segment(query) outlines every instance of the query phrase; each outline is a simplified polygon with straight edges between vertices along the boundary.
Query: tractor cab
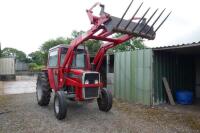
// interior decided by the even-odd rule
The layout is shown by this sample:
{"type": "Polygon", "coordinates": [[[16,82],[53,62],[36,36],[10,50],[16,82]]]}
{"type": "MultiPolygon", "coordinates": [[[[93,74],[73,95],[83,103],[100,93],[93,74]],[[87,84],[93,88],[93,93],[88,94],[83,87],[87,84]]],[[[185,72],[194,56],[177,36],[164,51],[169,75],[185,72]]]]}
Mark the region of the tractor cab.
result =
{"type": "Polygon", "coordinates": [[[48,72],[50,84],[51,88],[57,91],[58,89],[62,89],[68,93],[68,98],[80,101],[90,99],[98,98],[99,96],[99,92],[100,88],[102,85],[100,82],[100,76],[99,72],[93,71],[90,70],[90,62],[88,53],[86,48],[82,46],[77,47],[73,52],[72,57],[73,55],[69,71],[64,65],[64,62],[68,51],[70,47],[65,45],[59,45],[55,47],[54,47],[49,50],[48,65],[48,72]],[[64,70],[64,76],[62,76],[63,72],[64,70]],[[63,86],[61,85],[66,84],[63,86]]]}
{"type": "MultiPolygon", "coordinates": [[[[48,61],[47,65],[48,73],[54,77],[49,79],[53,81],[54,82],[50,82],[50,86],[51,85],[53,89],[57,90],[59,87],[59,82],[58,78],[60,78],[59,75],[59,70],[64,69],[65,69],[64,63],[66,55],[70,46],[64,45],[65,44],[61,44],[54,47],[49,50],[48,61]]],[[[83,47],[84,46],[80,46],[73,50],[73,54],[70,54],[73,56],[69,67],[71,73],[78,72],[88,71],[90,68],[89,59],[87,55],[88,55],[87,48],[83,47]]],[[[68,71],[67,73],[69,73],[68,71]]]]}
{"type": "MultiPolygon", "coordinates": [[[[57,46],[56,46],[52,48],[49,50],[48,63],[48,68],[55,67],[63,67],[63,62],[64,64],[65,57],[67,53],[69,46],[67,46],[62,44],[57,46]]],[[[89,61],[89,58],[87,58],[88,52],[87,53],[87,48],[82,46],[79,46],[78,48],[73,51],[74,52],[73,57],[72,63],[70,67],[70,68],[77,69],[83,69],[85,70],[90,69],[87,67],[90,65],[86,63],[91,61],[89,61]]]]}

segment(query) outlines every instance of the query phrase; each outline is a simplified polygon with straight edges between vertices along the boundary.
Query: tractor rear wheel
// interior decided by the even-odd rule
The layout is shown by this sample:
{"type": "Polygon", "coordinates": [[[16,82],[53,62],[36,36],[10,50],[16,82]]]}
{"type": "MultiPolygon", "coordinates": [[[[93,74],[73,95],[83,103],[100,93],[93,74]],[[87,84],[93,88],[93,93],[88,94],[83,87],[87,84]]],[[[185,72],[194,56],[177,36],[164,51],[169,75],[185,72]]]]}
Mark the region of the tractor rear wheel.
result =
{"type": "Polygon", "coordinates": [[[51,90],[49,82],[47,73],[43,72],[39,73],[38,75],[36,87],[36,93],[37,101],[40,106],[47,106],[49,104],[51,95],[51,90]]]}
{"type": "Polygon", "coordinates": [[[112,95],[110,91],[109,92],[106,88],[102,88],[104,89],[101,89],[101,95],[97,100],[98,105],[99,109],[100,110],[106,112],[108,112],[112,107],[112,95]]]}
{"type": "Polygon", "coordinates": [[[65,95],[64,91],[58,91],[55,93],[54,102],[54,112],[57,119],[60,120],[64,119],[66,116],[67,111],[67,107],[66,104],[67,106],[66,101],[66,93],[65,95]]]}

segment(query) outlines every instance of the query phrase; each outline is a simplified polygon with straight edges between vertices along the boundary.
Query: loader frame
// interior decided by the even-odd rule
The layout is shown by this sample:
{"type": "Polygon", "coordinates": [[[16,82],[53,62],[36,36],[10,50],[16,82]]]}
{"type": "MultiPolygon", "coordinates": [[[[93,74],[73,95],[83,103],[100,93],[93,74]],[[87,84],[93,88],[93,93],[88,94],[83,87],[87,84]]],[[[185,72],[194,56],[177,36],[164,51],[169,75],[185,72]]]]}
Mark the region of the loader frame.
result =
{"type": "MultiPolygon", "coordinates": [[[[94,71],[99,72],[101,66],[103,61],[104,56],[107,50],[123,43],[124,42],[128,41],[129,39],[134,38],[133,39],[138,37],[145,38],[150,40],[154,39],[156,35],[156,31],[158,30],[168,17],[169,16],[171,12],[170,12],[158,26],[154,31],[154,28],[153,28],[155,24],[161,16],[165,10],[165,9],[162,11],[152,24],[150,27],[148,24],[150,20],[151,20],[158,10],[157,8],[148,20],[147,21],[145,17],[148,12],[149,12],[150,8],[149,7],[141,18],[136,17],[136,15],[142,6],[143,4],[142,2],[133,15],[130,20],[125,20],[124,17],[129,9],[133,2],[133,0],[132,0],[129,5],[125,12],[120,19],[112,16],[104,11],[104,7],[101,3],[97,3],[93,5],[90,9],[86,10],[88,16],[91,24],[92,24],[92,27],[84,34],[79,36],[72,41],[68,48],[68,50],[65,57],[64,62],[61,66],[59,66],[57,71],[56,72],[58,76],[58,85],[56,86],[51,85],[52,89],[56,91],[62,89],[64,85],[73,86],[76,88],[93,87],[98,87],[102,88],[103,84],[104,83],[86,85],[82,83],[76,81],[70,78],[65,76],[66,73],[68,73],[72,72],[78,74],[78,71],[75,70],[70,68],[73,58],[75,54],[74,50],[79,48],[77,47],[82,44],[86,41],[91,39],[98,40],[104,42],[96,54],[94,59],[92,63],[87,62],[87,70],[91,70],[94,71]],[[96,6],[100,6],[101,8],[100,16],[97,16],[93,15],[93,10],[96,6]],[[113,37],[115,33],[121,33],[121,36],[117,37],[113,37]],[[138,20],[137,22],[133,22],[134,20],[138,20]]],[[[78,96],[82,92],[78,92],[79,89],[75,89],[78,91],[76,92],[77,96],[76,99],[79,100],[83,98],[78,96]]],[[[89,55],[87,52],[87,58],[89,61],[89,55]]],[[[50,75],[50,80],[52,80],[52,75],[50,75]]],[[[60,65],[60,59],[58,59],[59,63],[60,65]]],[[[60,53],[60,48],[58,52],[60,53]]],[[[48,70],[49,72],[49,67],[48,70]]]]}
{"type": "Polygon", "coordinates": [[[97,3],[87,10],[87,14],[92,25],[92,27],[85,34],[81,35],[73,40],[69,46],[63,45],[59,45],[52,48],[49,51],[47,70],[38,74],[36,89],[36,95],[39,106],[46,106],[49,104],[52,90],[56,91],[55,92],[54,99],[54,112],[57,119],[61,120],[65,118],[67,113],[67,104],[66,99],[73,101],[88,101],[92,101],[96,99],[100,111],[108,112],[112,107],[112,92],[103,87],[103,82],[100,77],[101,77],[100,68],[102,64],[105,54],[107,50],[121,44],[126,41],[130,39],[139,37],[151,40],[155,39],[156,33],[157,31],[169,16],[171,12],[167,15],[159,25],[154,29],[156,23],[162,15],[164,13],[165,9],[161,11],[157,18],[153,21],[151,25],[148,24],[152,19],[158,10],[157,8],[150,17],[149,19],[144,18],[148,12],[149,12],[150,8],[147,9],[141,18],[135,17],[143,4],[142,2],[132,17],[128,20],[124,19],[127,12],[131,6],[134,0],[132,0],[125,11],[121,18],[116,17],[109,14],[104,11],[104,5],[97,3]],[[85,47],[79,45],[90,39],[99,40],[103,42],[92,63],[90,63],[90,59],[89,54],[85,47]],[[99,5],[101,7],[100,16],[93,15],[93,8],[99,5]],[[113,34],[120,33],[120,36],[117,37],[113,34]]]}

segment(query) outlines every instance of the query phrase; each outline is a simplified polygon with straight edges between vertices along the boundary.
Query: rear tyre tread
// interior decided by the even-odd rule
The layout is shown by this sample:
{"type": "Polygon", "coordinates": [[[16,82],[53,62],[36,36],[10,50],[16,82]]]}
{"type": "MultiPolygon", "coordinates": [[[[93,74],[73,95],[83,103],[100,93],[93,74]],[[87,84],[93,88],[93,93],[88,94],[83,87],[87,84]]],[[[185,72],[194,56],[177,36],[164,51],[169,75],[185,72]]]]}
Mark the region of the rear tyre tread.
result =
{"type": "MultiPolygon", "coordinates": [[[[37,97],[38,103],[41,107],[42,106],[47,106],[49,104],[51,96],[51,90],[49,82],[47,73],[43,72],[42,72],[38,74],[37,84],[36,84],[38,88],[40,86],[42,90],[42,97],[40,101],[37,97]]],[[[37,96],[37,92],[36,90],[36,94],[37,96]]]]}

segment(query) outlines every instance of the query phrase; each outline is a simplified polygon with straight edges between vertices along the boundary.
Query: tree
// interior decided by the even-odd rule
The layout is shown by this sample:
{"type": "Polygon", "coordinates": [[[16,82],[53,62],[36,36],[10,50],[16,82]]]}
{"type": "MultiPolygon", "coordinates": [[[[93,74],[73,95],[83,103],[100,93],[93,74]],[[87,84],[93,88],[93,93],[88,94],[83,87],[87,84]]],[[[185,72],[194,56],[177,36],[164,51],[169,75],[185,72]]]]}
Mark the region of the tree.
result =
{"type": "Polygon", "coordinates": [[[29,63],[28,65],[29,71],[32,71],[32,73],[37,66],[37,64],[35,63],[29,63]]]}
{"type": "Polygon", "coordinates": [[[40,50],[43,54],[44,64],[48,63],[47,62],[48,57],[48,53],[49,49],[55,46],[62,44],[66,44],[67,45],[71,43],[71,39],[69,38],[65,39],[62,37],[60,37],[54,40],[55,39],[52,39],[51,40],[44,42],[46,43],[43,43],[40,49],[40,50]]]}
{"type": "MultiPolygon", "coordinates": [[[[102,43],[98,40],[87,40],[89,41],[85,41],[83,44],[88,48],[88,53],[89,51],[90,55],[94,55],[98,50],[100,47],[100,43],[102,43]]],[[[80,35],[85,34],[85,32],[83,31],[79,31],[79,32],[75,30],[74,30],[71,35],[73,39],[74,39],[80,35]]]]}
{"type": "Polygon", "coordinates": [[[90,55],[94,55],[99,49],[100,48],[100,44],[101,42],[97,40],[89,40],[84,43],[87,47],[90,54],[90,55]]]}
{"type": "MultiPolygon", "coordinates": [[[[145,46],[142,39],[141,38],[137,38],[135,39],[130,39],[130,40],[123,43],[115,47],[114,48],[115,51],[129,51],[137,49],[143,49],[147,47],[145,46]]],[[[116,37],[119,37],[120,35],[121,34],[117,34],[116,37]]]]}
{"type": "MultiPolygon", "coordinates": [[[[45,42],[45,44],[44,42],[40,48],[40,50],[43,54],[44,62],[46,64],[48,56],[48,53],[49,49],[60,44],[67,44],[67,45],[71,43],[71,41],[78,37],[78,36],[83,34],[86,32],[82,31],[78,31],[74,30],[73,32],[72,30],[71,37],[66,39],[62,37],[60,37],[54,40],[55,39],[52,39],[48,41],[45,42]]],[[[100,41],[94,40],[89,40],[83,43],[83,45],[84,45],[89,48],[88,49],[88,50],[90,54],[93,54],[97,52],[100,46],[100,41]]]]}
{"type": "Polygon", "coordinates": [[[49,40],[42,44],[41,49],[40,47],[41,51],[46,52],[48,52],[50,48],[51,48],[60,44],[70,44],[71,40],[70,38],[65,39],[62,37],[60,37],[54,40],[54,39],[49,40]]]}
{"type": "Polygon", "coordinates": [[[20,61],[24,62],[28,62],[28,58],[27,60],[26,55],[23,51],[20,51],[14,48],[7,48],[9,47],[5,48],[2,50],[2,57],[13,57],[20,61]]]}
{"type": "MultiPolygon", "coordinates": [[[[147,46],[145,46],[142,39],[141,38],[137,38],[135,39],[130,39],[130,40],[123,43],[113,48],[116,51],[128,51],[138,49],[143,49],[147,46]]],[[[100,47],[100,45],[102,42],[98,40],[87,40],[89,41],[85,41],[84,43],[87,47],[90,54],[94,55],[98,50],[100,47]]],[[[86,32],[82,31],[79,31],[79,32],[75,30],[74,30],[71,35],[73,39],[74,39],[80,35],[84,34],[86,32]]],[[[117,34],[116,37],[118,37],[122,34],[117,34]]]]}
{"type": "Polygon", "coordinates": [[[74,39],[81,35],[82,35],[86,32],[85,31],[81,31],[83,30],[79,31],[73,30],[71,34],[72,39],[74,39]]]}
{"type": "Polygon", "coordinates": [[[36,51],[31,53],[27,56],[29,56],[32,63],[36,63],[38,65],[43,65],[45,62],[44,57],[44,53],[43,53],[40,51],[36,51]]]}

